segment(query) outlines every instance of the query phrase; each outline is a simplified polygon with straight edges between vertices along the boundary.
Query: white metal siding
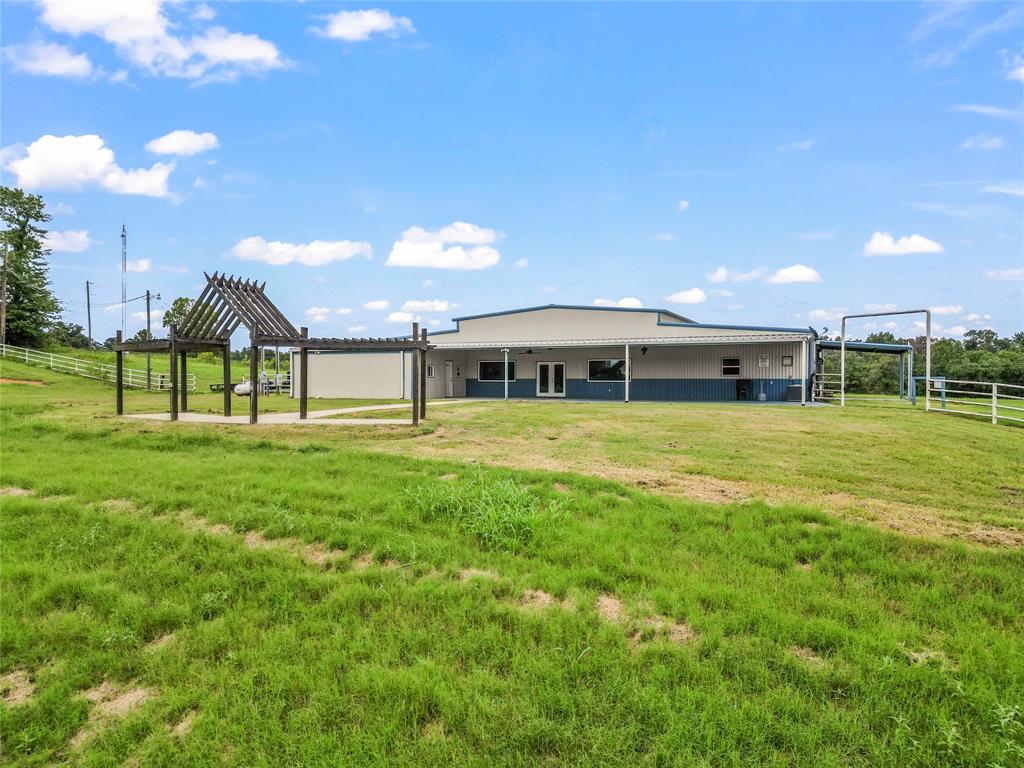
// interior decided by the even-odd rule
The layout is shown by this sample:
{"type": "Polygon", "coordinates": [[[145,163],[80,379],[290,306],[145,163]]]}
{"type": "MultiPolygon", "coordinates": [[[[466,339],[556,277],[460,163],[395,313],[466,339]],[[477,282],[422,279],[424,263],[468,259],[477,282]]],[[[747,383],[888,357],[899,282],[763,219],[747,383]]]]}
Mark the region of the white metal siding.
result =
{"type": "MultiPolygon", "coordinates": [[[[411,385],[411,354],[399,352],[351,353],[324,353],[310,352],[308,356],[309,380],[308,395],[312,398],[353,398],[408,399],[411,385]]],[[[293,352],[291,368],[292,376],[292,396],[298,398],[301,376],[298,352],[293,352]]]]}

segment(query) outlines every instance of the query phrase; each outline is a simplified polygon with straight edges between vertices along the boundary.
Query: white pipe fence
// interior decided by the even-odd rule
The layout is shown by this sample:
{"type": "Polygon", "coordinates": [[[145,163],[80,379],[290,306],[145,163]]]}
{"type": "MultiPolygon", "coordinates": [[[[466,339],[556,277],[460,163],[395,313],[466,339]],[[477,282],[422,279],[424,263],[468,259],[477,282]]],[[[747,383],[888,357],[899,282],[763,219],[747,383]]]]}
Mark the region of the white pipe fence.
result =
{"type": "Polygon", "coordinates": [[[944,396],[942,408],[925,408],[931,412],[964,415],[990,419],[994,426],[1002,420],[1024,424],[1024,386],[989,382],[980,382],[932,378],[928,380],[928,391],[944,396]],[[957,408],[949,408],[948,404],[961,406],[957,408]]]}
{"type": "MultiPolygon", "coordinates": [[[[55,371],[114,383],[116,379],[116,368],[114,364],[92,361],[54,353],[18,347],[4,344],[0,346],[0,357],[7,358],[28,364],[47,368],[55,371]]],[[[145,370],[123,367],[124,386],[128,388],[147,389],[147,374],[145,370]]],[[[157,391],[166,391],[170,389],[170,379],[168,374],[152,372],[150,389],[157,391]]],[[[194,372],[186,375],[186,386],[190,392],[196,392],[196,381],[194,372]]]]}

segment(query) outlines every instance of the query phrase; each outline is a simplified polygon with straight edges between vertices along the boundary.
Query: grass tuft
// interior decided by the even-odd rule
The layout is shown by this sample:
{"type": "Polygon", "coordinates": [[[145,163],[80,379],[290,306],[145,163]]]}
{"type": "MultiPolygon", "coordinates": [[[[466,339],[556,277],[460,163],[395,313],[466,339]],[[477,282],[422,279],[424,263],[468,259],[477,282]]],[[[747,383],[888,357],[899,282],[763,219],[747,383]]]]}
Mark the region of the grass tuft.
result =
{"type": "Polygon", "coordinates": [[[514,553],[522,551],[539,540],[566,516],[566,502],[559,497],[543,504],[531,490],[511,479],[490,479],[480,476],[468,481],[452,483],[442,482],[416,486],[409,493],[411,506],[425,521],[444,520],[452,522],[473,535],[487,548],[504,550],[514,553]]]}

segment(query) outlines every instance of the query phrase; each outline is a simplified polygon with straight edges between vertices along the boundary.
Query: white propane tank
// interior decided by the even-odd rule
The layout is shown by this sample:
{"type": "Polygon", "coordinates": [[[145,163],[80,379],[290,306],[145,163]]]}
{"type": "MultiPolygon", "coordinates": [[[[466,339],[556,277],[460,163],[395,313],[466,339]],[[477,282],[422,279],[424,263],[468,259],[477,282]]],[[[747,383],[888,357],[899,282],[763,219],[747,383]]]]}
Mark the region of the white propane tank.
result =
{"type": "Polygon", "coordinates": [[[251,382],[245,381],[234,386],[233,390],[235,395],[242,396],[249,396],[251,393],[251,382]]]}

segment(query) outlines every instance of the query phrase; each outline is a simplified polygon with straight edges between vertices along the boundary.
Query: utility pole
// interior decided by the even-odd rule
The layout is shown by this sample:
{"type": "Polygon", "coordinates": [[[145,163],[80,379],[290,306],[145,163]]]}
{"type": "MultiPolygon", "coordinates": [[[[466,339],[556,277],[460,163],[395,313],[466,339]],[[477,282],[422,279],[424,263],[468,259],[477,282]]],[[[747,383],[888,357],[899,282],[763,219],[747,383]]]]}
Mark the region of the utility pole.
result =
{"type": "MultiPolygon", "coordinates": [[[[145,295],[146,303],[146,332],[145,336],[147,341],[152,340],[151,327],[151,299],[154,298],[159,301],[161,298],[160,294],[152,295],[148,288],[145,295]]],[[[151,390],[151,352],[147,351],[146,356],[146,366],[147,390],[151,390]]]]}
{"type": "Polygon", "coordinates": [[[127,238],[125,225],[123,223],[121,237],[121,273],[122,281],[121,288],[121,322],[122,336],[126,336],[126,306],[127,302],[126,289],[127,255],[127,238]]]}
{"type": "Polygon", "coordinates": [[[90,285],[90,281],[87,280],[85,284],[86,294],[87,316],[87,332],[90,349],[93,345],[93,341],[91,327],[91,306],[90,285]]]}
{"type": "Polygon", "coordinates": [[[0,344],[6,344],[6,335],[7,275],[8,247],[6,239],[3,244],[3,261],[0,267],[0,344]]]}

